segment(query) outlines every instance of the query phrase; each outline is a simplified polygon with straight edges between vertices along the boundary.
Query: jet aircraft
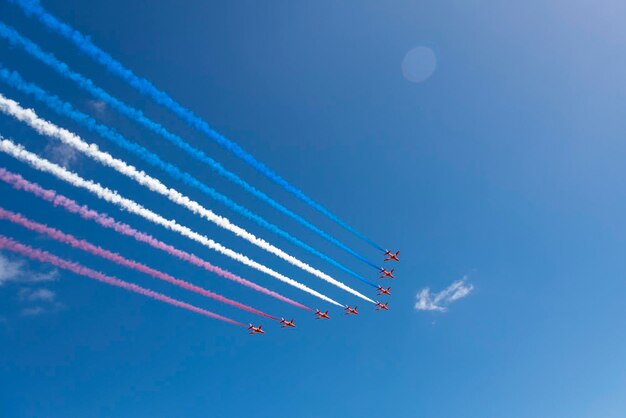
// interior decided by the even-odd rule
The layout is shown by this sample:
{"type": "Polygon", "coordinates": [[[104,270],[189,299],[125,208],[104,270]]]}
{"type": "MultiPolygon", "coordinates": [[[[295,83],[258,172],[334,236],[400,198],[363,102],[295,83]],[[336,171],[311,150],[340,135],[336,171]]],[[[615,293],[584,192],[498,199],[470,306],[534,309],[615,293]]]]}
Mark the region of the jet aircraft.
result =
{"type": "Polygon", "coordinates": [[[291,321],[287,321],[283,318],[282,317],[280,321],[281,327],[282,328],[291,327],[296,328],[293,318],[291,321]]]}
{"type": "Polygon", "coordinates": [[[258,333],[262,334],[266,333],[262,330],[262,325],[260,325],[257,327],[256,327],[251,324],[250,324],[248,328],[251,332],[248,334],[254,334],[258,333]]]}
{"type": "Polygon", "coordinates": [[[379,285],[378,287],[378,291],[377,295],[391,295],[390,291],[391,287],[384,288],[384,287],[379,285]]]}
{"type": "Polygon", "coordinates": [[[357,308],[359,307],[355,306],[354,308],[349,307],[351,306],[347,306],[344,308],[345,312],[346,310],[345,315],[347,315],[351,314],[358,315],[357,308]]]}
{"type": "Polygon", "coordinates": [[[395,278],[393,275],[395,269],[392,268],[389,272],[385,268],[381,268],[380,270],[380,274],[379,278],[391,278],[391,279],[395,278]]]}
{"type": "Polygon", "coordinates": [[[400,261],[398,257],[400,251],[395,251],[397,252],[393,253],[389,250],[386,250],[385,255],[388,257],[383,261],[395,261],[399,262],[400,261]]]}
{"type": "Polygon", "coordinates": [[[383,310],[389,310],[388,306],[388,302],[387,302],[383,304],[379,302],[376,302],[376,306],[377,306],[376,310],[378,311],[383,310]]]}
{"type": "Polygon", "coordinates": [[[315,318],[316,320],[323,319],[330,319],[328,314],[328,310],[327,310],[324,312],[322,312],[316,309],[315,315],[316,313],[317,317],[315,318]]]}

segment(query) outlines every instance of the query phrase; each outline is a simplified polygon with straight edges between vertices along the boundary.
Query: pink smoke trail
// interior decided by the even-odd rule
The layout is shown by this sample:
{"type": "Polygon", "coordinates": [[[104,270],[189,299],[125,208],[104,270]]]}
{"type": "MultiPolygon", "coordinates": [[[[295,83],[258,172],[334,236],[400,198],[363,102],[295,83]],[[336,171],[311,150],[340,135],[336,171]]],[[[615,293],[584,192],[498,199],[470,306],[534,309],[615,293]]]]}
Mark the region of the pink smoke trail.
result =
{"type": "Polygon", "coordinates": [[[243,310],[274,320],[279,319],[261,311],[212,292],[149,267],[141,263],[126,258],[116,253],[111,252],[100,247],[40,223],[32,221],[19,214],[4,209],[0,207],[0,219],[5,219],[15,224],[22,226],[27,229],[43,234],[55,240],[116,263],[146,274],[158,279],[168,282],[185,289],[236,307],[243,310]]]}
{"type": "Polygon", "coordinates": [[[4,249],[24,256],[34,260],[51,264],[58,268],[70,271],[76,274],[80,275],[114,286],[118,287],[182,308],[216,319],[236,325],[246,327],[246,325],[237,321],[200,308],[128,282],[109,276],[76,263],[62,259],[47,252],[24,245],[10,238],[0,235],[0,249],[4,249]]]}
{"type": "Polygon", "coordinates": [[[13,173],[0,167],[0,179],[18,190],[24,190],[51,203],[55,206],[59,206],[67,211],[78,215],[87,220],[92,220],[104,227],[112,229],[121,234],[129,236],[180,259],[188,262],[227,279],[238,283],[302,309],[313,311],[312,309],[302,304],[256,284],[211,264],[194,255],[183,251],[156,239],[150,235],[140,232],[128,225],[117,221],[109,216],[90,209],[85,205],[81,206],[77,202],[62,195],[53,190],[43,188],[37,184],[27,180],[18,174],[13,173]]]}

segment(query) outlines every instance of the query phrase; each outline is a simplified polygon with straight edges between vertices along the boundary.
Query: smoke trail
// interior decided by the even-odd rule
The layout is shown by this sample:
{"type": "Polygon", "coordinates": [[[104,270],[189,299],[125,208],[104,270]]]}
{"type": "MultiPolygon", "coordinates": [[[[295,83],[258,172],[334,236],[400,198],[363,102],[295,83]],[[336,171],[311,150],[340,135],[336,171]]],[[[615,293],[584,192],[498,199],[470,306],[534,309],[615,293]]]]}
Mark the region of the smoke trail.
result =
{"type": "Polygon", "coordinates": [[[120,196],[117,192],[103,187],[99,184],[82,178],[76,174],[48,161],[43,159],[6,139],[1,139],[0,144],[0,151],[4,152],[40,171],[49,173],[66,182],[89,191],[101,199],[117,205],[127,211],[141,216],[145,219],[169,229],[198,242],[210,248],[241,263],[264,273],[321,299],[338,306],[342,305],[326,296],[263,265],[254,261],[243,255],[227,248],[216,242],[172,220],[168,220],[133,201],[120,196]]]}
{"type": "Polygon", "coordinates": [[[59,206],[71,213],[76,214],[87,220],[92,220],[104,227],[112,229],[121,234],[131,237],[140,242],[144,242],[154,248],[165,252],[184,261],[188,262],[226,279],[230,280],[305,310],[314,311],[308,307],[229,272],[211,264],[192,254],[185,252],[158,240],[150,235],[138,231],[126,224],[117,221],[109,216],[90,209],[86,205],[81,206],[77,202],[62,195],[53,190],[43,188],[37,184],[26,180],[21,176],[0,167],[0,179],[10,185],[17,190],[24,190],[51,203],[55,206],[59,206]]]}
{"type": "Polygon", "coordinates": [[[228,318],[177,300],[167,296],[139,286],[101,273],[83,266],[77,263],[68,261],[55,256],[45,251],[39,250],[22,244],[10,238],[0,235],[0,249],[7,250],[24,256],[34,260],[51,264],[58,268],[70,271],[76,274],[81,275],[114,286],[118,287],[182,308],[216,319],[236,325],[246,327],[246,325],[228,318]]]}
{"type": "MultiPolygon", "coordinates": [[[[155,154],[135,143],[129,141],[116,131],[98,123],[88,115],[75,109],[68,103],[63,101],[56,96],[51,95],[35,85],[24,81],[17,72],[7,70],[0,65],[0,80],[4,81],[24,93],[33,95],[37,99],[41,101],[58,113],[68,117],[81,124],[90,130],[95,131],[105,138],[133,153],[149,163],[164,170],[173,177],[199,190],[226,205],[237,212],[315,255],[325,260],[371,286],[376,287],[376,285],[344,266],[340,263],[306,244],[280,228],[226,197],[203,183],[188,173],[180,171],[177,167],[162,160],[155,154]]],[[[371,266],[376,267],[375,265],[358,255],[362,260],[371,266]]],[[[2,32],[2,26],[0,22],[0,35],[2,32]]]]}
{"type": "Polygon", "coordinates": [[[382,247],[353,228],[331,212],[326,208],[309,197],[305,193],[289,183],[279,175],[235,143],[210,127],[208,123],[178,103],[166,93],[158,89],[146,79],[139,77],[116,60],[91,42],[89,38],[46,12],[37,1],[29,0],[8,0],[19,5],[27,15],[36,17],[42,24],[70,41],[85,54],[103,66],[112,74],[122,79],[142,94],[169,109],[187,123],[254,168],[275,183],[362,240],[379,250],[384,251],[382,247]]]}
{"type": "Polygon", "coordinates": [[[222,228],[227,230],[270,253],[271,253],[293,265],[354,295],[368,301],[375,302],[362,294],[285,252],[232,223],[226,218],[220,216],[172,188],[167,187],[157,179],[152,177],[121,160],[116,159],[109,154],[99,150],[96,144],[88,144],[75,134],[38,117],[33,110],[23,108],[16,102],[0,94],[0,110],[27,124],[41,134],[56,138],[82,152],[91,158],[134,180],[141,185],[166,197],[173,202],[185,208],[222,228]]]}
{"type": "Polygon", "coordinates": [[[194,285],[190,283],[173,277],[167,274],[151,268],[143,264],[126,258],[118,254],[109,251],[83,240],[80,240],[69,234],[67,234],[43,224],[32,221],[19,214],[4,209],[0,207],[0,219],[4,219],[28,229],[45,235],[55,240],[116,263],[175,285],[182,288],[235,307],[274,320],[278,320],[278,318],[238,302],[194,285]]]}
{"type": "MultiPolygon", "coordinates": [[[[70,69],[67,64],[60,61],[53,55],[45,52],[37,45],[28,39],[22,36],[16,31],[0,22],[0,36],[4,37],[11,45],[18,46],[33,57],[47,65],[61,75],[73,81],[94,97],[116,109],[124,115],[134,120],[146,128],[161,136],[196,159],[206,164],[216,172],[281,212],[345,251],[371,266],[378,268],[364,257],[327,233],[313,225],[300,216],[288,209],[225,168],[202,151],[191,146],[180,137],[170,132],[161,125],[145,116],[140,110],[133,108],[112,96],[102,89],[94,85],[93,81],[70,69]]],[[[41,93],[31,87],[30,91],[24,91],[37,97],[41,93]]],[[[13,72],[7,82],[12,82],[13,76],[18,74],[13,72]]],[[[57,111],[64,111],[64,108],[58,108],[57,111]]],[[[7,78],[7,73],[2,75],[7,78]]],[[[21,87],[14,86],[23,90],[21,87]]]]}

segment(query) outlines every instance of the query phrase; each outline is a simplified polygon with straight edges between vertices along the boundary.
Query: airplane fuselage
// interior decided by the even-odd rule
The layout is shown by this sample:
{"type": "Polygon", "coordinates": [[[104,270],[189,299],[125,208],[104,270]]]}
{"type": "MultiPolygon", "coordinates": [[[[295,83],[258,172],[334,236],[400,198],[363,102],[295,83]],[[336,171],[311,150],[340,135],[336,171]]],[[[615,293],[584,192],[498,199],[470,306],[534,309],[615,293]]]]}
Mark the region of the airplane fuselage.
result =
{"type": "Polygon", "coordinates": [[[296,327],[293,320],[291,321],[284,321],[284,320],[280,322],[282,324],[281,328],[291,327],[296,328],[296,327]]]}
{"type": "Polygon", "coordinates": [[[378,287],[379,293],[378,291],[377,295],[391,295],[390,291],[390,287],[386,289],[381,286],[378,287]]]}
{"type": "Polygon", "coordinates": [[[398,250],[395,254],[390,252],[388,249],[385,253],[385,255],[388,257],[383,261],[394,261],[399,262],[399,257],[398,259],[399,252],[398,250]]]}

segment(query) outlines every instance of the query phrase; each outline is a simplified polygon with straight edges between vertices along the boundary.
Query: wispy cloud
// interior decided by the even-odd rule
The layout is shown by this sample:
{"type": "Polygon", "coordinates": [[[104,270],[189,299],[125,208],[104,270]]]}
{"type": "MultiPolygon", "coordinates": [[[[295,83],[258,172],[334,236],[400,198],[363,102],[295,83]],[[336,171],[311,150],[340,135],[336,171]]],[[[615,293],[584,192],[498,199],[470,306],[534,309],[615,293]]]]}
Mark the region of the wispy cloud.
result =
{"type": "Polygon", "coordinates": [[[50,141],[46,146],[44,151],[47,156],[51,160],[67,168],[71,166],[74,162],[75,163],[79,156],[77,151],[70,146],[60,142],[56,141],[50,141]]]}
{"type": "Polygon", "coordinates": [[[88,107],[97,114],[101,115],[105,113],[107,109],[107,105],[105,102],[98,100],[88,100],[87,103],[88,107]]]}
{"type": "Polygon", "coordinates": [[[23,260],[9,258],[0,253],[0,286],[8,282],[27,283],[48,282],[57,280],[58,276],[58,270],[52,270],[45,272],[36,272],[29,270],[23,260]]]}
{"type": "Polygon", "coordinates": [[[34,302],[38,302],[42,301],[47,302],[53,302],[56,298],[56,294],[52,291],[48,289],[42,288],[36,289],[24,288],[19,290],[18,294],[20,301],[34,302]]]}
{"type": "Polygon", "coordinates": [[[417,301],[415,305],[415,310],[445,312],[450,304],[455,301],[463,298],[469,295],[474,288],[472,284],[467,283],[467,278],[466,276],[461,279],[454,282],[445,289],[437,293],[431,293],[429,288],[422,289],[417,295],[417,301]]]}
{"type": "Polygon", "coordinates": [[[22,261],[12,261],[0,254],[0,286],[6,282],[14,280],[22,274],[24,262],[22,261]]]}
{"type": "Polygon", "coordinates": [[[18,295],[20,302],[25,305],[31,305],[22,308],[21,313],[24,316],[35,316],[50,312],[55,312],[63,308],[63,304],[57,301],[56,293],[48,289],[42,288],[23,288],[19,290],[18,295]]]}
{"type": "Polygon", "coordinates": [[[36,307],[31,307],[23,308],[20,313],[24,316],[37,316],[42,314],[46,312],[46,309],[40,306],[34,306],[36,307]]]}
{"type": "MultiPolygon", "coordinates": [[[[10,283],[24,285],[31,285],[37,283],[49,282],[57,280],[58,276],[58,270],[53,270],[42,272],[37,272],[30,270],[24,260],[11,258],[0,253],[0,286],[10,283]]],[[[22,288],[18,290],[17,296],[22,308],[19,313],[24,316],[35,316],[50,312],[55,312],[65,306],[57,300],[56,293],[51,290],[44,288],[22,288]]],[[[0,323],[7,323],[7,318],[0,315],[0,323]]]]}

